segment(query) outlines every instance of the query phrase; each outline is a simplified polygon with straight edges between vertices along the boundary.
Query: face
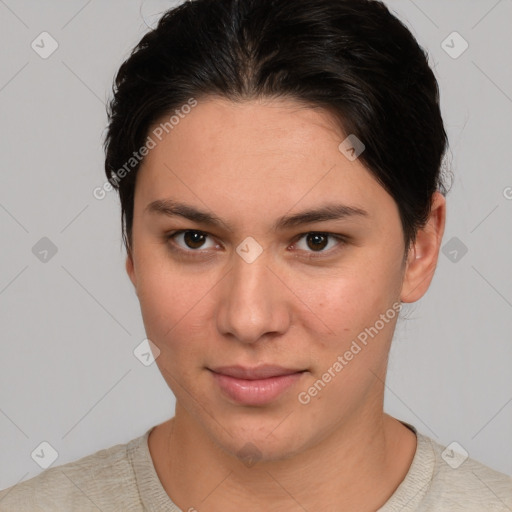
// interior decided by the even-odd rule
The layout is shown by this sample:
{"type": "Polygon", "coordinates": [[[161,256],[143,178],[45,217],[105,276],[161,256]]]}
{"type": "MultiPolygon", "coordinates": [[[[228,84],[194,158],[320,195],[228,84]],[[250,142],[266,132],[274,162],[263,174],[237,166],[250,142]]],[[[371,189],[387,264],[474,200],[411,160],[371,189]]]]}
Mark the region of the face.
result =
{"type": "Polygon", "coordinates": [[[357,159],[352,162],[337,148],[346,137],[326,112],[304,107],[290,100],[232,102],[214,97],[199,102],[147,155],[137,177],[134,211],[132,256],[127,259],[127,271],[137,291],[147,336],[161,350],[156,362],[185,416],[228,452],[236,453],[249,442],[256,446],[264,459],[272,460],[305,451],[342,427],[361,421],[382,407],[382,382],[404,283],[404,240],[398,209],[392,198],[357,159]]]}

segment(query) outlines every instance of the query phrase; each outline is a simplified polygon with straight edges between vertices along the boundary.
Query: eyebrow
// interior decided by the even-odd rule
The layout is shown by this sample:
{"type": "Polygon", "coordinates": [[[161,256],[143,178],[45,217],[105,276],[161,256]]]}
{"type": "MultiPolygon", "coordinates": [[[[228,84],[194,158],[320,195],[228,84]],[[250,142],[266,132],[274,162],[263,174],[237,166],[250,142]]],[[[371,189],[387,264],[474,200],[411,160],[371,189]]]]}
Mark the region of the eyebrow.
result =
{"type": "MultiPolygon", "coordinates": [[[[370,217],[367,211],[359,207],[340,204],[330,203],[313,209],[307,210],[294,214],[280,217],[276,221],[273,226],[274,231],[284,230],[306,224],[324,221],[337,220],[353,217],[370,217]]],[[[178,202],[171,199],[159,199],[148,204],[145,208],[144,212],[171,217],[179,216],[200,224],[218,228],[227,227],[230,231],[234,231],[230,225],[214,214],[207,211],[200,210],[193,206],[178,202]]]]}

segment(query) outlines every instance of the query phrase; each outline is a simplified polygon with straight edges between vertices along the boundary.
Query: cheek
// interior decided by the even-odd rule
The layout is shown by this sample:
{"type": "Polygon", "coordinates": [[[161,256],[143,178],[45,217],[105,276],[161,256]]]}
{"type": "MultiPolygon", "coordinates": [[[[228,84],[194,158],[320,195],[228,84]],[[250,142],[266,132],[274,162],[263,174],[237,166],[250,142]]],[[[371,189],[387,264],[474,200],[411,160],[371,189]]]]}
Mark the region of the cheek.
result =
{"type": "Polygon", "coordinates": [[[164,328],[164,333],[178,322],[194,304],[198,291],[201,287],[200,279],[191,278],[190,273],[185,271],[174,263],[165,246],[161,243],[152,243],[150,237],[141,237],[138,247],[139,251],[136,255],[137,281],[137,293],[143,317],[149,328],[161,335],[160,331],[164,328]]]}
{"type": "Polygon", "coordinates": [[[342,275],[332,276],[316,283],[313,291],[310,282],[309,287],[308,299],[312,305],[316,305],[324,317],[336,323],[347,322],[346,328],[384,312],[391,305],[399,294],[400,274],[392,268],[381,268],[374,272],[367,267],[359,271],[351,271],[342,275]]]}
{"type": "Polygon", "coordinates": [[[161,350],[161,360],[166,362],[166,366],[172,367],[173,361],[188,359],[193,359],[193,351],[200,349],[194,341],[204,339],[208,330],[212,328],[213,323],[211,317],[213,311],[212,307],[215,296],[215,285],[219,278],[216,273],[211,271],[199,272],[193,272],[181,270],[168,264],[146,262],[145,272],[140,273],[138,283],[138,296],[143,320],[147,337],[153,341],[161,350]]]}
{"type": "Polygon", "coordinates": [[[167,344],[168,340],[172,339],[175,331],[187,317],[187,313],[193,306],[194,285],[177,272],[173,272],[161,265],[146,262],[143,271],[138,274],[138,297],[145,328],[149,338],[153,337],[156,344],[167,344]]]}
{"type": "MultiPolygon", "coordinates": [[[[362,250],[356,259],[342,270],[316,279],[304,279],[297,294],[307,297],[307,303],[329,329],[329,335],[316,337],[317,342],[330,353],[347,349],[353,340],[361,334],[360,339],[364,341],[368,328],[375,335],[374,327],[377,321],[378,335],[380,339],[391,338],[399,296],[401,280],[400,262],[399,255],[394,251],[368,252],[367,258],[362,250]],[[384,325],[378,320],[385,314],[384,325]],[[381,254],[376,259],[375,254],[381,254]]],[[[373,339],[368,334],[367,339],[373,339]]]]}
{"type": "Polygon", "coordinates": [[[331,415],[333,422],[341,409],[347,413],[364,401],[363,396],[371,390],[374,385],[379,386],[379,378],[385,366],[400,306],[395,293],[396,284],[399,274],[394,270],[392,265],[377,266],[370,270],[366,264],[365,269],[353,267],[349,273],[348,271],[326,280],[315,287],[315,293],[309,296],[315,311],[325,324],[334,332],[325,337],[310,330],[310,336],[313,374],[301,391],[312,397],[312,407],[318,407],[319,414],[331,415]],[[330,412],[326,413],[326,407],[330,412]]]}

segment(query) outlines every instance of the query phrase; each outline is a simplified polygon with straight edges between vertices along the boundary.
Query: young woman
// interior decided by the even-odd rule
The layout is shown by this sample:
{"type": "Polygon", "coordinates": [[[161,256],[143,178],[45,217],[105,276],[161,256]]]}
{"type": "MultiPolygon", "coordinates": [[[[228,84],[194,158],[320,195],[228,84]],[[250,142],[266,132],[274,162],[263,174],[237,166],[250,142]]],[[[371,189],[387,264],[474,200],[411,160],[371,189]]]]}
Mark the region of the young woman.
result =
{"type": "Polygon", "coordinates": [[[405,423],[382,411],[388,354],[402,304],[419,300],[427,290],[434,274],[445,223],[445,196],[440,169],[447,142],[440,111],[437,83],[424,53],[408,30],[380,2],[364,0],[193,0],[165,13],[156,28],[145,35],[118,73],[109,113],[109,127],[105,145],[107,179],[120,193],[127,271],[139,299],[146,332],[160,371],[176,397],[175,416],[131,441],[49,470],[0,494],[0,510],[250,511],[464,511],[503,510],[512,507],[512,480],[472,459],[451,465],[445,460],[459,457],[405,423]]]}

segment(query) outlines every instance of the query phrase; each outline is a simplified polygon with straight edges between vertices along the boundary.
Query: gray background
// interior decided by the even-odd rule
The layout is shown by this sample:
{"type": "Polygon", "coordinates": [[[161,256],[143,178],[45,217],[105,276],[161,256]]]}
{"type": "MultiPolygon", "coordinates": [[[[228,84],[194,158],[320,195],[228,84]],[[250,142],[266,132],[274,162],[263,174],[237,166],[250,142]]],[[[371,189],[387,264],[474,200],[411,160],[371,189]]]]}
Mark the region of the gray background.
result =
{"type": "MultiPolygon", "coordinates": [[[[58,1],[0,0],[0,138],[1,142],[0,209],[1,262],[0,267],[0,314],[1,336],[0,377],[0,489],[32,477],[43,471],[30,454],[45,440],[58,452],[57,466],[115,444],[126,442],[174,414],[174,398],[155,365],[144,366],[132,353],[145,337],[138,302],[124,268],[124,252],[121,244],[118,197],[112,192],[98,201],[91,191],[104,183],[102,142],[106,123],[105,105],[115,71],[161,10],[173,2],[125,0],[65,0],[58,1]],[[44,60],[30,45],[46,30],[59,44],[57,51],[44,60]],[[40,253],[45,236],[57,247],[56,255],[40,253]]],[[[452,1],[401,0],[387,2],[427,49],[440,84],[443,112],[451,145],[448,161],[455,176],[448,198],[448,218],[442,253],[431,289],[421,301],[406,309],[408,319],[399,322],[391,355],[385,409],[445,445],[457,440],[471,457],[512,475],[512,355],[511,212],[512,74],[510,65],[512,4],[511,0],[452,1]],[[470,44],[464,54],[452,59],[440,45],[455,30],[470,44]]],[[[462,41],[451,38],[445,43],[458,53],[462,41]]]]}

